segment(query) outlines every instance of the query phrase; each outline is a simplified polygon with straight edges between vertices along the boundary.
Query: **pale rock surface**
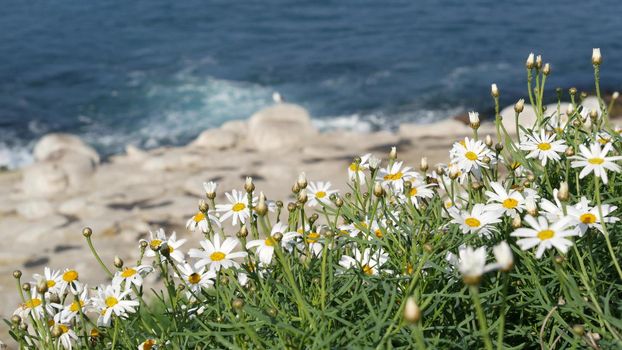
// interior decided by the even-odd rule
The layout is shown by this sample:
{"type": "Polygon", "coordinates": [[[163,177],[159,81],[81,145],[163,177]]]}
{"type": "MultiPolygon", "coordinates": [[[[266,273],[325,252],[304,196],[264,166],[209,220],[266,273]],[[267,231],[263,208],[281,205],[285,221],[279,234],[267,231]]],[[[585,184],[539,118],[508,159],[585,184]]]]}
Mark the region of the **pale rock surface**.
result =
{"type": "Polygon", "coordinates": [[[97,152],[91,147],[86,144],[77,136],[69,134],[56,133],[46,135],[38,141],[34,148],[33,153],[36,160],[41,161],[49,159],[53,154],[59,151],[72,152],[82,154],[90,158],[95,164],[99,164],[100,158],[97,152]]]}
{"type": "Polygon", "coordinates": [[[17,213],[22,217],[26,219],[37,219],[45,217],[53,213],[54,209],[50,202],[42,199],[36,200],[29,200],[19,203],[16,208],[17,213]]]}
{"type": "Polygon", "coordinates": [[[237,140],[237,134],[230,130],[220,128],[218,129],[209,129],[202,132],[195,140],[191,145],[191,146],[208,149],[218,150],[222,150],[232,148],[236,146],[237,140]]]}
{"type": "MultiPolygon", "coordinates": [[[[514,106],[510,105],[501,110],[500,113],[502,120],[503,125],[508,133],[508,134],[513,135],[517,134],[515,117],[515,113],[514,106]]],[[[537,118],[536,116],[535,109],[530,104],[525,104],[524,109],[519,116],[519,125],[526,128],[532,127],[535,123],[537,118]]]]}
{"type": "Polygon", "coordinates": [[[35,163],[22,169],[23,178],[20,188],[26,196],[33,197],[46,197],[64,191],[68,185],[68,179],[62,167],[58,163],[47,161],[35,163]]]}
{"type": "Polygon", "coordinates": [[[429,138],[467,136],[472,134],[471,128],[461,122],[454,119],[449,119],[431,124],[423,124],[405,123],[400,125],[398,134],[402,137],[409,138],[429,138]]]}
{"type": "Polygon", "coordinates": [[[248,125],[249,141],[254,148],[260,151],[265,151],[297,149],[301,146],[301,142],[305,139],[314,136],[317,132],[313,126],[308,112],[303,108],[294,104],[280,103],[256,112],[250,119],[248,125]]]}

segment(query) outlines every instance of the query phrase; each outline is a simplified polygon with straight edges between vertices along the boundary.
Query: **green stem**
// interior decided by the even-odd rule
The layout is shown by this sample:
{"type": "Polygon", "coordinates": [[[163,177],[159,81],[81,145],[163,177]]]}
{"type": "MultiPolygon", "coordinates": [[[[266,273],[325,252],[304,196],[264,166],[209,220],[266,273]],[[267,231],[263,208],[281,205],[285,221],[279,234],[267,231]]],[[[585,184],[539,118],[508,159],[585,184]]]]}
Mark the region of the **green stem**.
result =
{"type": "Polygon", "coordinates": [[[92,253],[102,268],[108,275],[111,279],[113,276],[113,274],[103,262],[99,255],[97,253],[94,247],[90,236],[86,237],[87,243],[92,253]]]}
{"type": "Polygon", "coordinates": [[[479,323],[480,330],[484,343],[486,350],[493,350],[493,346],[489,336],[488,331],[487,323],[481,304],[478,287],[477,285],[470,285],[469,288],[479,323]]]}
{"type": "Polygon", "coordinates": [[[603,216],[601,200],[600,195],[600,190],[599,177],[595,175],[595,190],[598,209],[599,215],[599,220],[603,229],[603,233],[605,238],[608,250],[613,262],[620,279],[622,280],[622,270],[618,262],[610,240],[608,231],[603,216]]]}

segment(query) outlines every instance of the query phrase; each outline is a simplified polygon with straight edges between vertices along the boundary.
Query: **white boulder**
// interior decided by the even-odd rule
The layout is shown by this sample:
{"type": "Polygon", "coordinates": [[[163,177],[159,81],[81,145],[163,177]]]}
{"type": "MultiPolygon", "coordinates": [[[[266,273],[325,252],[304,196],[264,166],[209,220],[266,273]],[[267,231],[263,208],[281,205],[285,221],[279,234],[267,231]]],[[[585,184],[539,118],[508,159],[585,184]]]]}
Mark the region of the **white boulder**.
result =
{"type": "Polygon", "coordinates": [[[262,110],[254,114],[250,119],[248,125],[248,136],[251,146],[260,151],[269,151],[283,149],[299,148],[304,144],[304,140],[315,135],[317,131],[313,126],[308,112],[303,108],[297,105],[284,103],[280,103],[262,110]]]}

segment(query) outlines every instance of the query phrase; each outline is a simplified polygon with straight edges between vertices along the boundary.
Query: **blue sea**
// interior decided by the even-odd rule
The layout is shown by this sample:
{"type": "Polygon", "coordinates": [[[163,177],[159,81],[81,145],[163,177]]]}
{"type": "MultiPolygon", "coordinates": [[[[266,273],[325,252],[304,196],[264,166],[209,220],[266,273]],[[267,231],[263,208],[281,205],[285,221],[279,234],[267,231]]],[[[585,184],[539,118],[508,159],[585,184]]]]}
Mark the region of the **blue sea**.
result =
{"type": "Polygon", "coordinates": [[[616,0],[592,1],[496,1],[490,0],[454,1],[387,1],[353,0],[300,2],[273,0],[251,1],[158,0],[120,1],[41,1],[3,0],[0,18],[0,166],[18,167],[31,161],[31,148],[37,139],[48,132],[68,132],[77,134],[105,155],[121,152],[128,143],[146,148],[187,143],[205,128],[216,127],[228,120],[247,118],[254,112],[272,103],[271,94],[277,90],[288,101],[307,107],[319,128],[390,129],[405,121],[427,123],[471,110],[490,111],[489,83],[498,83],[505,105],[525,95],[524,60],[531,51],[539,53],[553,66],[549,88],[574,86],[588,90],[592,89],[591,49],[600,46],[605,60],[602,70],[604,90],[622,89],[622,31],[619,26],[622,3],[616,0]]]}

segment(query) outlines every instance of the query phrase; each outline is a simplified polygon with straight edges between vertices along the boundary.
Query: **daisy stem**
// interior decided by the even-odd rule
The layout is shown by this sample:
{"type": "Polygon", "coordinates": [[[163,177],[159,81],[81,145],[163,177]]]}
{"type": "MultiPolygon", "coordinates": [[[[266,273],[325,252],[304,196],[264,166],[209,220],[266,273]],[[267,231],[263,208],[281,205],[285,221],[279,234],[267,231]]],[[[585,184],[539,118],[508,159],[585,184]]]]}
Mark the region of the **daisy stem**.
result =
{"type": "Polygon", "coordinates": [[[299,314],[304,323],[304,319],[307,318],[311,323],[311,328],[316,330],[316,326],[313,318],[309,317],[308,312],[304,303],[304,300],[290,268],[288,262],[287,262],[279,245],[276,245],[274,250],[281,265],[288,281],[291,286],[298,305],[299,314]]]}
{"type": "Polygon", "coordinates": [[[86,236],[87,243],[92,253],[102,268],[108,275],[111,279],[113,276],[113,274],[103,262],[100,257],[97,253],[93,245],[92,240],[90,236],[88,236],[87,238],[86,236]]]}
{"type": "Polygon", "coordinates": [[[478,286],[476,285],[470,285],[469,287],[470,293],[472,297],[473,303],[477,316],[479,322],[480,332],[482,336],[486,350],[492,350],[493,348],[488,332],[487,322],[481,305],[481,299],[480,301],[478,286]]]}
{"type": "Polygon", "coordinates": [[[425,350],[426,348],[423,331],[422,332],[421,320],[414,325],[412,332],[412,334],[415,339],[415,341],[417,345],[418,350],[425,350]]]}
{"type": "Polygon", "coordinates": [[[114,321],[114,329],[113,336],[112,340],[111,349],[114,349],[116,344],[117,335],[118,331],[118,320],[115,316],[114,321]]]}
{"type": "Polygon", "coordinates": [[[598,65],[593,65],[594,69],[595,87],[598,100],[602,115],[604,118],[605,124],[605,128],[610,130],[609,116],[605,107],[604,102],[601,96],[600,85],[600,66],[598,65]]]}
{"type": "Polygon", "coordinates": [[[600,186],[599,177],[595,175],[595,191],[598,209],[599,217],[600,222],[603,229],[603,233],[606,241],[607,247],[613,261],[615,267],[620,279],[622,280],[622,270],[618,262],[610,240],[605,220],[604,221],[600,193],[600,186]]]}
{"type": "Polygon", "coordinates": [[[501,140],[501,134],[500,130],[501,118],[499,111],[500,107],[499,106],[499,97],[495,95],[494,99],[495,109],[495,123],[497,136],[497,140],[500,144],[501,140]]]}
{"type": "Polygon", "coordinates": [[[515,112],[515,118],[516,134],[518,143],[520,144],[520,137],[519,120],[519,112],[515,112]]]}
{"type": "Polygon", "coordinates": [[[539,124],[539,112],[536,107],[534,101],[532,85],[532,80],[533,78],[532,73],[532,69],[528,68],[527,71],[527,78],[528,92],[530,103],[536,113],[537,121],[536,123],[539,124]]]}
{"type": "Polygon", "coordinates": [[[502,293],[502,304],[501,302],[502,307],[499,324],[497,340],[497,349],[502,350],[504,347],[503,343],[505,324],[505,319],[507,310],[506,305],[507,294],[509,282],[509,273],[503,273],[504,277],[502,293]]]}
{"type": "Polygon", "coordinates": [[[88,342],[87,323],[86,323],[82,308],[82,303],[80,299],[79,295],[74,295],[74,301],[77,303],[78,307],[78,312],[82,326],[83,335],[84,339],[84,345],[88,344],[88,342]]]}

